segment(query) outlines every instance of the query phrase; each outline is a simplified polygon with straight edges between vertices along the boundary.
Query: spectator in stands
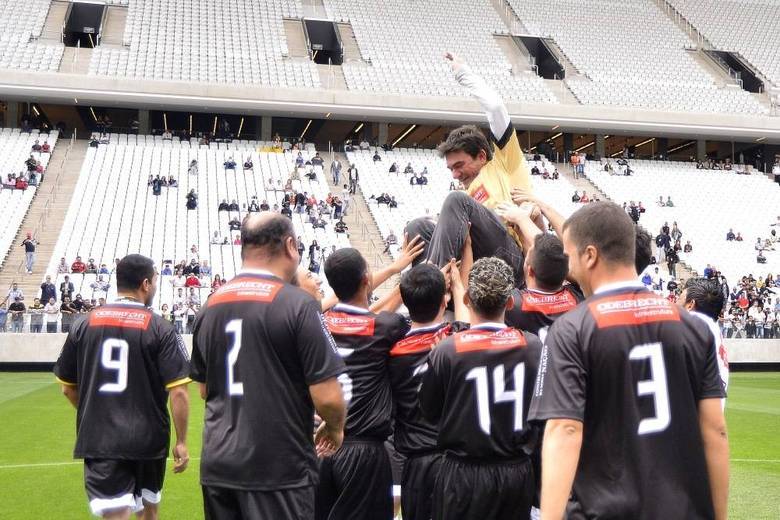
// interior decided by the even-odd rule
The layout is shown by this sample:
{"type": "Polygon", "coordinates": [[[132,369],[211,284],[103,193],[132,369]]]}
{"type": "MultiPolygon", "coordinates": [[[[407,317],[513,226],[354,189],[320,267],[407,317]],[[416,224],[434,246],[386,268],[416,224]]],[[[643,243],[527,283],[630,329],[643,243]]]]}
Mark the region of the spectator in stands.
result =
{"type": "Polygon", "coordinates": [[[571,199],[572,202],[574,203],[578,203],[581,201],[581,197],[579,196],[578,191],[575,190],[575,192],[571,199]]]}
{"type": "Polygon", "coordinates": [[[338,220],[335,225],[334,227],[334,231],[339,234],[348,232],[348,227],[344,221],[342,220],[338,220]]]}
{"type": "Polygon", "coordinates": [[[21,298],[17,296],[12,301],[8,307],[8,312],[11,317],[11,328],[10,332],[15,333],[19,333],[23,332],[24,319],[24,315],[26,311],[26,307],[21,298]]]}
{"type": "Polygon", "coordinates": [[[63,301],[60,307],[60,311],[62,316],[61,327],[61,331],[64,333],[69,333],[72,324],[77,311],[72,301],[70,296],[63,296],[63,301]]]}
{"type": "Polygon", "coordinates": [[[201,286],[200,281],[198,277],[194,272],[190,272],[187,277],[185,282],[185,286],[188,287],[192,288],[199,287],[201,286]]]}
{"type": "Polygon", "coordinates": [[[186,283],[186,279],[183,273],[181,272],[177,272],[175,276],[171,279],[171,283],[173,287],[177,288],[180,287],[184,287],[186,283]]]}
{"type": "Polygon", "coordinates": [[[28,274],[32,274],[35,258],[35,251],[38,244],[37,240],[35,240],[30,232],[26,232],[26,237],[22,243],[22,247],[24,247],[25,251],[26,269],[28,274]]]}
{"type": "Polygon", "coordinates": [[[216,274],[211,284],[212,293],[221,287],[225,283],[222,278],[219,274],[216,274]]]}
{"type": "Polygon", "coordinates": [[[395,196],[391,196],[390,199],[390,201],[388,203],[388,207],[391,209],[397,208],[398,207],[398,203],[396,200],[395,196]]]}
{"type": "Polygon", "coordinates": [[[192,159],[188,167],[188,174],[193,175],[197,175],[199,170],[198,162],[196,159],[192,159]]]}
{"type": "Polygon", "coordinates": [[[63,300],[66,296],[71,298],[74,291],[74,285],[70,280],[68,275],[64,275],[64,280],[60,286],[60,296],[63,300]]]}
{"type": "Polygon", "coordinates": [[[167,186],[170,187],[178,187],[178,183],[176,179],[171,175],[168,177],[167,186]]]}
{"type": "Polygon", "coordinates": [[[248,212],[258,212],[260,211],[260,207],[256,198],[254,196],[250,202],[248,209],[248,212]]]}
{"type": "Polygon", "coordinates": [[[158,196],[161,194],[162,181],[159,175],[158,175],[153,179],[152,184],[152,191],[153,195],[158,196]]]}
{"type": "MultiPolygon", "coordinates": [[[[260,205],[260,211],[269,211],[270,209],[270,207],[267,201],[267,200],[264,199],[260,205]]],[[[275,210],[279,208],[275,204],[276,208],[275,210]]]]}
{"type": "Polygon", "coordinates": [[[675,206],[673,202],[672,201],[670,196],[667,196],[667,199],[665,205],[667,207],[673,207],[675,206]]]}
{"type": "Polygon", "coordinates": [[[165,140],[172,141],[172,137],[173,137],[172,133],[167,129],[163,131],[162,136],[162,140],[165,140]]]}
{"type": "Polygon", "coordinates": [[[182,334],[184,333],[185,311],[182,305],[174,304],[173,307],[172,314],[174,322],[174,326],[177,333],[182,334]]]}
{"type": "Polygon", "coordinates": [[[670,248],[671,242],[670,236],[662,231],[656,238],[655,241],[657,248],[657,253],[656,257],[659,262],[665,259],[666,250],[670,248]]]}
{"type": "Polygon", "coordinates": [[[308,255],[310,259],[312,258],[316,258],[316,257],[319,253],[321,249],[317,241],[315,239],[310,245],[308,251],[308,255]]]}
{"type": "Polygon", "coordinates": [[[324,165],[324,161],[320,155],[319,152],[316,152],[314,157],[311,159],[311,163],[313,167],[318,167],[321,169],[324,165]]]}
{"type": "Polygon", "coordinates": [[[253,168],[253,163],[251,159],[251,157],[247,157],[244,162],[243,165],[243,169],[246,170],[252,170],[253,168]]]}
{"type": "Polygon", "coordinates": [[[376,149],[374,154],[373,157],[373,162],[379,162],[382,160],[380,155],[378,151],[378,149],[376,149]]]}
{"type": "Polygon", "coordinates": [[[299,151],[295,159],[295,167],[298,168],[303,168],[305,164],[305,161],[302,155],[302,152],[299,151]]]}
{"type": "Polygon", "coordinates": [[[46,302],[53,298],[56,302],[56,289],[54,285],[51,281],[51,276],[47,275],[44,283],[42,283],[40,287],[41,291],[40,300],[46,302]]]}
{"type": "Polygon", "coordinates": [[[75,298],[72,303],[77,313],[81,313],[86,312],[85,306],[85,302],[83,299],[81,294],[77,294],[75,298]]]}
{"type": "Polygon", "coordinates": [[[383,252],[385,253],[389,253],[390,251],[390,247],[394,245],[397,245],[398,241],[396,236],[393,230],[390,230],[388,235],[385,240],[385,248],[383,252]]]}
{"type": "Polygon", "coordinates": [[[71,273],[84,273],[86,269],[86,265],[82,261],[80,256],[77,256],[75,261],[72,263],[71,268],[71,273]]]}
{"type": "Polygon", "coordinates": [[[184,276],[194,275],[197,277],[200,273],[200,267],[198,261],[193,257],[185,267],[183,271],[184,276]]]}
{"type": "Polygon", "coordinates": [[[295,210],[296,213],[303,214],[305,210],[306,205],[307,193],[296,192],[295,197],[294,196],[295,210]]]}
{"type": "Polygon", "coordinates": [[[736,239],[736,235],[734,234],[733,229],[729,229],[726,238],[727,241],[733,241],[736,239]]]}
{"type": "Polygon", "coordinates": [[[229,205],[226,199],[222,199],[224,200],[219,204],[218,209],[218,211],[228,211],[229,209],[229,205]]]}
{"type": "Polygon", "coordinates": [[[357,184],[359,180],[359,176],[358,169],[353,162],[348,170],[349,190],[349,194],[356,194],[357,184]]]}
{"type": "Polygon", "coordinates": [[[341,176],[342,165],[336,157],[331,163],[330,169],[332,178],[334,185],[338,186],[340,183],[340,174],[341,176]]]}
{"type": "Polygon", "coordinates": [[[673,241],[679,242],[681,239],[683,235],[676,221],[674,221],[671,230],[670,235],[673,241]]]}
{"type": "Polygon", "coordinates": [[[233,199],[228,207],[228,210],[231,211],[240,211],[240,208],[238,203],[237,200],[233,199]]]}
{"type": "Polygon", "coordinates": [[[107,264],[101,264],[101,266],[98,272],[98,274],[102,274],[109,275],[110,273],[106,265],[107,264]]]}
{"type": "Polygon", "coordinates": [[[368,150],[370,149],[370,145],[368,141],[365,139],[359,143],[360,150],[368,150]]]}
{"type": "Polygon", "coordinates": [[[34,298],[33,304],[28,307],[27,311],[30,315],[30,333],[38,333],[42,332],[43,324],[43,317],[44,307],[38,298],[34,298]]]}
{"type": "Polygon", "coordinates": [[[388,173],[398,173],[399,171],[399,167],[396,162],[393,162],[390,167],[388,171],[390,172],[388,173]]]}
{"type": "Polygon", "coordinates": [[[241,239],[239,234],[236,234],[233,241],[233,245],[241,245],[241,239]]]}
{"type": "Polygon", "coordinates": [[[590,199],[585,191],[583,191],[583,193],[581,197],[579,202],[584,204],[587,203],[591,202],[591,199],[590,199]]]}
{"type": "Polygon", "coordinates": [[[741,234],[741,232],[737,232],[737,234],[735,238],[735,242],[736,241],[740,242],[744,240],[744,239],[741,234]]]}
{"type": "Polygon", "coordinates": [[[46,139],[43,144],[41,148],[41,153],[51,153],[51,147],[46,139]]]}
{"type": "Polygon", "coordinates": [[[90,258],[87,264],[84,272],[87,274],[97,274],[97,266],[93,258],[90,258]]]}
{"type": "Polygon", "coordinates": [[[183,288],[178,288],[174,296],[173,303],[178,306],[181,307],[185,306],[186,300],[186,296],[183,288]]]}
{"type": "Polygon", "coordinates": [[[163,266],[162,272],[160,274],[163,276],[170,276],[173,274],[170,263],[165,263],[163,266]]]}
{"type": "Polygon", "coordinates": [[[29,187],[29,183],[25,178],[20,176],[16,178],[15,185],[15,189],[24,191],[29,187]]]}
{"type": "Polygon", "coordinates": [[[637,205],[632,201],[628,208],[628,213],[630,217],[635,224],[638,224],[641,214],[639,209],[637,205]]]}
{"type": "Polygon", "coordinates": [[[32,151],[35,152],[40,152],[42,148],[39,142],[40,141],[36,139],[34,142],[34,143],[31,148],[32,151]]]}
{"type": "Polygon", "coordinates": [[[93,135],[90,140],[89,147],[93,148],[97,148],[98,147],[100,143],[97,137],[98,136],[93,135]]]}
{"type": "Polygon", "coordinates": [[[193,210],[197,208],[197,201],[198,197],[194,189],[191,189],[189,193],[187,194],[186,199],[187,199],[186,206],[187,210],[193,210]]]}
{"type": "Polygon", "coordinates": [[[235,160],[231,157],[229,157],[223,164],[225,170],[235,170],[236,166],[236,164],[235,160]]]}
{"type": "Polygon", "coordinates": [[[292,211],[291,211],[289,202],[285,201],[284,203],[283,201],[282,207],[280,213],[288,218],[292,219],[292,211]]]}
{"type": "Polygon", "coordinates": [[[59,306],[53,297],[49,299],[44,307],[43,312],[45,316],[46,328],[46,333],[57,333],[57,325],[59,317],[59,306]]]}
{"type": "Polygon", "coordinates": [[[99,292],[107,294],[110,288],[110,283],[104,279],[103,275],[98,275],[97,279],[89,285],[93,291],[93,297],[95,292],[99,292]]]}
{"type": "Polygon", "coordinates": [[[687,241],[683,248],[683,252],[686,253],[691,253],[692,251],[692,246],[690,241],[687,241]]]}
{"type": "Polygon", "coordinates": [[[22,289],[19,288],[17,283],[15,281],[9,290],[7,294],[7,301],[12,302],[18,298],[24,300],[24,295],[22,289]]]}
{"type": "Polygon", "coordinates": [[[30,155],[28,159],[25,162],[26,168],[27,166],[27,171],[34,171],[36,167],[37,163],[37,162],[33,155],[30,155]]]}

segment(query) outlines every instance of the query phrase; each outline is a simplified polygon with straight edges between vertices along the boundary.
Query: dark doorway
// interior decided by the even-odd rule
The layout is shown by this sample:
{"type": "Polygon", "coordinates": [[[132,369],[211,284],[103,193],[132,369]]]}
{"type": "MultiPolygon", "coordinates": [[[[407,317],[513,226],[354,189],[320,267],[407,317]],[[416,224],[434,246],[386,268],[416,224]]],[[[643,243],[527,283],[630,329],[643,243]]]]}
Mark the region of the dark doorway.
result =
{"type": "Polygon", "coordinates": [[[78,47],[95,48],[99,43],[99,36],[101,28],[105,6],[100,4],[84,3],[73,2],[69,7],[66,19],[64,38],[64,45],[71,47],[78,47]]]}
{"type": "Polygon", "coordinates": [[[310,55],[315,63],[341,65],[343,61],[343,50],[339,34],[336,25],[329,21],[304,19],[304,25],[311,51],[310,55]]]}

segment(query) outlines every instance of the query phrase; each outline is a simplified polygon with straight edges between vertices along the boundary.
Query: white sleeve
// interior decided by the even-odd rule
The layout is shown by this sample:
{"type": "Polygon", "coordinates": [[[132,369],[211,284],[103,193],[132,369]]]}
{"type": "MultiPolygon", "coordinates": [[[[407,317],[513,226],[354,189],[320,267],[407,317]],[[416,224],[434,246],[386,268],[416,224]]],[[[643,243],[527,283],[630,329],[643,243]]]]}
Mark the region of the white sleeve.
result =
{"type": "Polygon", "coordinates": [[[462,65],[460,69],[455,73],[455,77],[459,84],[468,89],[471,95],[479,102],[486,114],[491,131],[496,141],[500,141],[505,134],[511,123],[511,120],[507,109],[498,93],[484,81],[481,77],[476,74],[466,65],[462,65]]]}

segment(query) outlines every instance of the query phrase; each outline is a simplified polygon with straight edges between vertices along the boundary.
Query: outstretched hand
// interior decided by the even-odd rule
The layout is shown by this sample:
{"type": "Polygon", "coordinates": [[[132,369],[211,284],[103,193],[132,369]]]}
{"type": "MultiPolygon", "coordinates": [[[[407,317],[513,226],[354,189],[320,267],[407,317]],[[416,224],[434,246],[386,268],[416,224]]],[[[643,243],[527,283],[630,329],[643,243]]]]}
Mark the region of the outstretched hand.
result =
{"type": "Polygon", "coordinates": [[[464,64],[462,60],[456,55],[449,51],[445,53],[445,59],[449,61],[453,72],[458,72],[462,68],[464,64]]]}
{"type": "Polygon", "coordinates": [[[425,242],[418,234],[410,240],[407,232],[404,237],[404,243],[399,253],[399,257],[394,263],[395,271],[400,272],[402,271],[407,267],[422,253],[425,247],[425,242]]]}
{"type": "Polygon", "coordinates": [[[517,222],[523,219],[530,219],[532,220],[538,216],[540,212],[537,206],[528,202],[524,202],[518,205],[506,203],[499,204],[495,209],[497,215],[507,221],[512,222],[517,222]]]}

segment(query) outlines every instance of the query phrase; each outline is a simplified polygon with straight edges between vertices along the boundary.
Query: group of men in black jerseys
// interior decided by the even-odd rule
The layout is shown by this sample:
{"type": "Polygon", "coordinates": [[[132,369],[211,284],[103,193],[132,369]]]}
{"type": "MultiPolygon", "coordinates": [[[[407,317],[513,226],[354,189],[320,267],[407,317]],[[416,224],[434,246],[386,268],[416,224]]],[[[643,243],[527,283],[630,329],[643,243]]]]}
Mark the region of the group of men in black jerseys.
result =
{"type": "Polygon", "coordinates": [[[273,213],[249,213],[241,226],[242,271],[210,296],[194,323],[191,360],[171,325],[149,311],[157,279],[151,259],[131,254],[117,265],[118,301],[95,310],[72,328],[54,370],[66,395],[78,410],[75,457],[84,459],[86,488],[92,512],[105,518],[158,517],[170,426],[165,400],[170,399],[175,430],[174,473],[187,468],[187,382],[196,381],[205,407],[200,477],[206,519],[323,519],[390,520],[393,516],[393,462],[400,464],[401,512],[404,519],[507,519],[540,518],[689,519],[726,518],[728,490],[728,445],[721,401],[726,391],[717,360],[726,361],[721,341],[705,322],[719,302],[702,280],[688,284],[684,309],[648,291],[636,277],[651,260],[650,240],[617,204],[593,202],[566,219],[530,193],[527,168],[505,107],[485,83],[462,64],[455,64],[456,77],[488,111],[492,144],[474,126],[454,130],[440,151],[466,192],[450,192],[437,222],[422,218],[409,224],[402,259],[376,274],[356,249],[342,248],[329,256],[323,269],[334,296],[323,298],[316,275],[300,271],[296,235],[290,220],[273,213]],[[370,303],[374,287],[412,262],[397,287],[376,303],[370,303]],[[408,319],[397,312],[402,303],[408,311],[408,319]]]}

